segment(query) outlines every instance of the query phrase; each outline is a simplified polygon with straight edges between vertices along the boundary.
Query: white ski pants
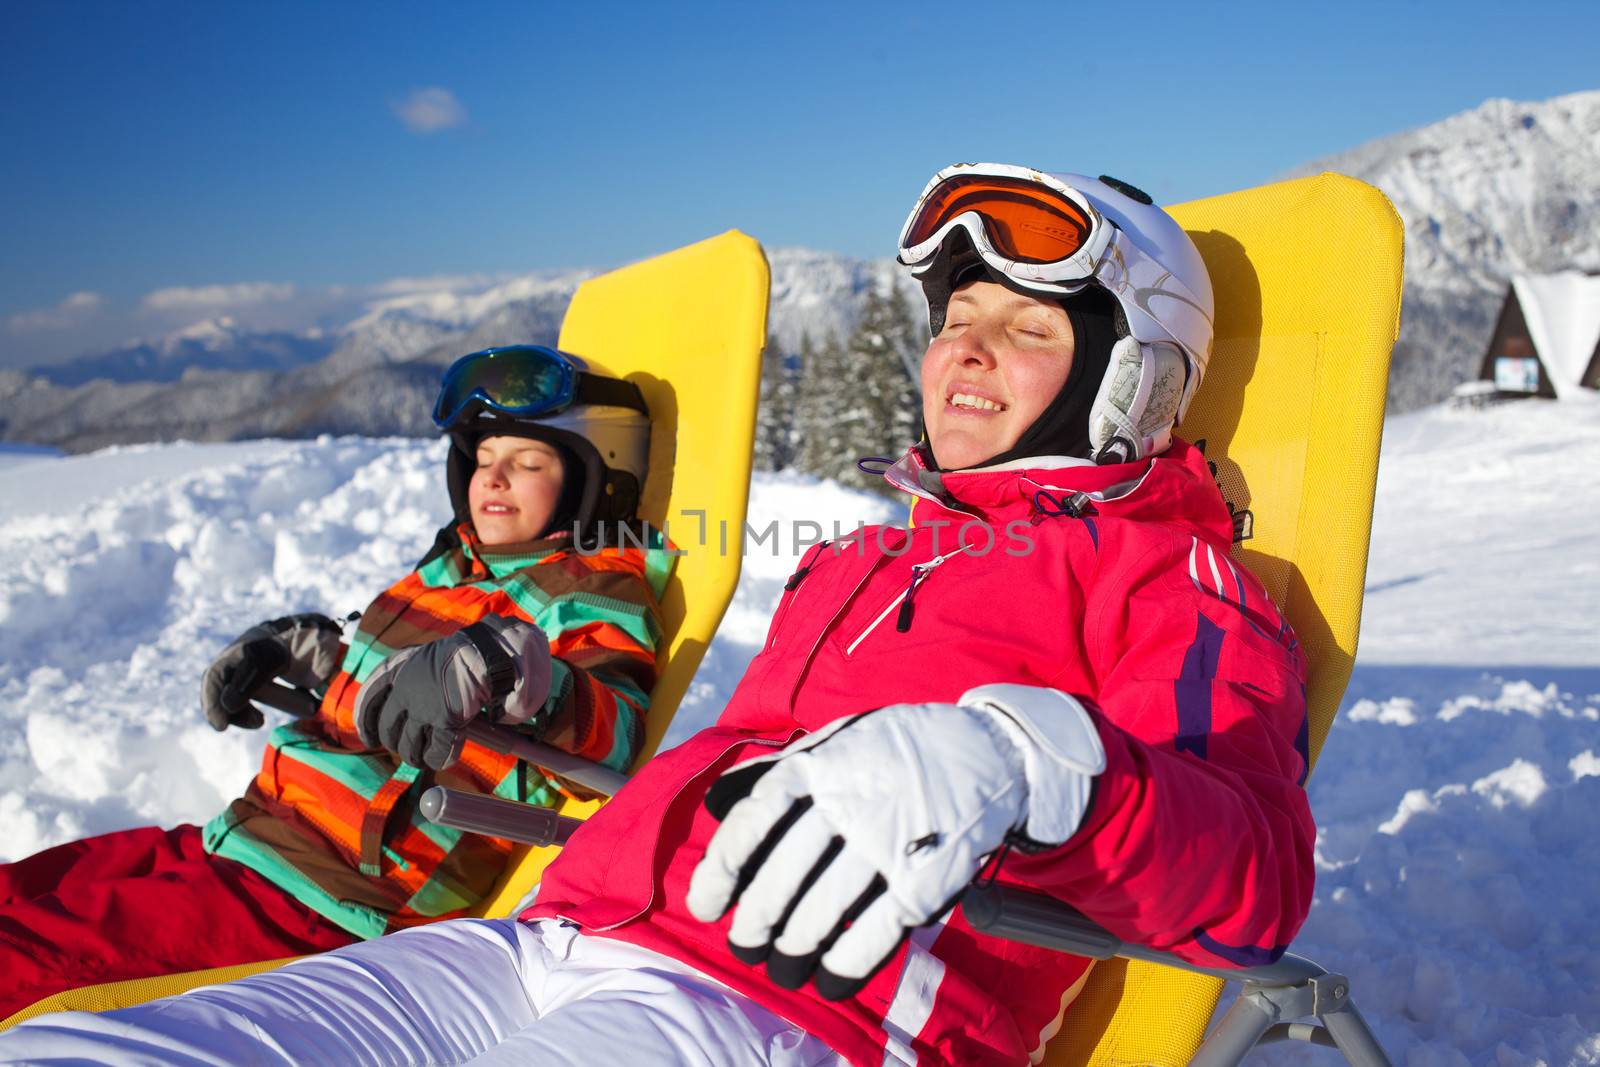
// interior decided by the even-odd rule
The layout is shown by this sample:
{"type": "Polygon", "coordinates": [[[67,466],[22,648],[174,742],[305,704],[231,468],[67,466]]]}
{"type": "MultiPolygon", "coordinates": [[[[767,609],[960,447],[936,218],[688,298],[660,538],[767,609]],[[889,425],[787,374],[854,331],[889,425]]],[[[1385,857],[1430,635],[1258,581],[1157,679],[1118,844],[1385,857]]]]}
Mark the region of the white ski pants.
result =
{"type": "Polygon", "coordinates": [[[603,938],[582,936],[569,923],[504,920],[453,920],[390,935],[237,981],[106,1013],[69,1012],[35,1018],[0,1036],[0,1064],[114,1063],[228,1067],[239,1065],[472,1065],[580,1064],[586,1067],[647,1067],[651,1065],[838,1067],[845,1062],[817,1039],[719,983],[659,953],[603,938]]]}

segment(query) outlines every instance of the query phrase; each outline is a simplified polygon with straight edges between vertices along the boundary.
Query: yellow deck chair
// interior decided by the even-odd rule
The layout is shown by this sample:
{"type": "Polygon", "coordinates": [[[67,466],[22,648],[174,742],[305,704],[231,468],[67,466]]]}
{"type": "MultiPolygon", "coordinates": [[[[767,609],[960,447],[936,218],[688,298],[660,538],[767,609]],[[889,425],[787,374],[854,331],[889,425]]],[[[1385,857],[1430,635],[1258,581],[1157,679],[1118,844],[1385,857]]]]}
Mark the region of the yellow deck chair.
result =
{"type": "MultiPolygon", "coordinates": [[[[1203,385],[1179,431],[1189,440],[1203,440],[1227,500],[1251,536],[1234,546],[1233,555],[1260,578],[1299,636],[1309,663],[1310,756],[1314,764],[1344,694],[1356,653],[1390,355],[1397,336],[1402,276],[1402,226],[1391,204],[1377,189],[1347,177],[1327,173],[1171,207],[1205,258],[1217,293],[1216,344],[1203,385]]],[[[1195,1057],[1223,987],[1222,979],[1144,960],[1115,957],[1099,961],[1048,1050],[1046,1065],[1177,1067],[1195,1057]]],[[[1309,1032],[1273,1022],[1272,1039],[1309,1039],[1309,1032]]],[[[1346,997],[1349,985],[1328,981],[1323,995],[1346,997]]],[[[962,904],[975,926],[975,900],[962,904]]]]}
{"type": "MultiPolygon", "coordinates": [[[[751,469],[753,441],[770,280],[767,262],[757,241],[737,231],[730,232],[591,279],[579,287],[564,318],[558,347],[596,361],[641,386],[652,416],[650,465],[639,514],[665,529],[682,552],[663,602],[664,647],[661,674],[653,692],[641,762],[654,753],[711,640],[737,585],[751,469]]],[[[67,1010],[109,1010],[270,969],[286,961],[269,962],[89,986],[48,997],[0,1022],[0,1031],[35,1015],[67,1010]]],[[[534,885],[557,848],[522,850],[476,913],[505,916],[534,885]]],[[[566,806],[563,813],[582,817],[596,809],[596,803],[566,806]]]]}

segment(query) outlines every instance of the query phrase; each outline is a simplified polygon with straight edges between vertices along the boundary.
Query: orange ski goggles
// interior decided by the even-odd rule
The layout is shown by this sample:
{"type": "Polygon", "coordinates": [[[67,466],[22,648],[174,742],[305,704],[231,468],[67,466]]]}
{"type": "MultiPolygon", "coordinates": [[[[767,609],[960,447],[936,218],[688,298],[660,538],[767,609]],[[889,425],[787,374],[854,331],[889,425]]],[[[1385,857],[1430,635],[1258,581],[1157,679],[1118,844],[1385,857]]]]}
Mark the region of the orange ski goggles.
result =
{"type": "Polygon", "coordinates": [[[901,232],[898,260],[914,270],[927,267],[953,229],[964,228],[976,251],[989,263],[1022,284],[1049,291],[1066,291],[1093,276],[1099,261],[1115,237],[1115,227],[1100,214],[1083,194],[1051,175],[1018,167],[991,165],[960,165],[942,170],[924,190],[901,232]]]}

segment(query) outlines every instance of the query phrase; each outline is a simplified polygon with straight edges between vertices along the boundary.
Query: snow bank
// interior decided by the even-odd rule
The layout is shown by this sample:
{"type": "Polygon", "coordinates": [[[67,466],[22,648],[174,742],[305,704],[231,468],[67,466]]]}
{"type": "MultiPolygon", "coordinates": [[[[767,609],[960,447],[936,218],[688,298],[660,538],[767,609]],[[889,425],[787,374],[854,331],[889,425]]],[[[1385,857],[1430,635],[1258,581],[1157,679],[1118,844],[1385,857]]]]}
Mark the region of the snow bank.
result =
{"type": "MultiPolygon", "coordinates": [[[[1319,823],[1317,900],[1296,950],[1353,977],[1356,996],[1399,1065],[1600,1064],[1600,928],[1591,915],[1600,880],[1600,641],[1592,617],[1600,596],[1600,554],[1592,544],[1600,482],[1600,405],[1521,403],[1481,412],[1429,411],[1392,420],[1386,439],[1360,657],[1347,701],[1310,788],[1319,823]]],[[[252,622],[297,610],[357,610],[420,556],[447,510],[438,442],[327,439],[125,449],[69,458],[8,457],[0,469],[0,546],[9,565],[0,576],[0,859],[15,859],[64,840],[138,824],[205,821],[245,786],[261,755],[262,732],[212,732],[198,714],[198,677],[215,652],[252,622]]],[[[670,744],[713,719],[760,643],[796,553],[788,540],[747,556],[737,596],[667,737],[670,744]]],[[[841,527],[897,517],[890,503],[799,476],[757,476],[750,505],[753,525],[803,518],[841,527]]],[[[1256,1054],[1262,1063],[1336,1062],[1334,1055],[1278,1046],[1256,1054]]]]}
{"type": "MultiPolygon", "coordinates": [[[[1294,950],[1352,978],[1356,999],[1398,1065],[1600,1064],[1600,940],[1593,904],[1600,896],[1600,757],[1600,671],[1562,671],[1563,683],[1502,677],[1471,668],[1358,669],[1352,689],[1360,693],[1334,726],[1310,788],[1318,825],[1316,900],[1294,950]]],[[[1263,1062],[1302,1063],[1306,1053],[1279,1047],[1263,1062]]]]}

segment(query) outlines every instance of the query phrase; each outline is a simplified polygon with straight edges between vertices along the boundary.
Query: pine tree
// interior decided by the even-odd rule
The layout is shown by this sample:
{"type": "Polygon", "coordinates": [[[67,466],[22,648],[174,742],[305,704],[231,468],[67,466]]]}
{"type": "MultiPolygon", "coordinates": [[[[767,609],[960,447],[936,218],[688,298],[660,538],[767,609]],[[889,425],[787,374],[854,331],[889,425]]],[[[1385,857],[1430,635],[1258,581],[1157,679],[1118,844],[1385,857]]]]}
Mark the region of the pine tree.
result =
{"type": "Polygon", "coordinates": [[[795,460],[796,422],[799,367],[810,344],[808,336],[802,336],[802,355],[798,358],[780,350],[770,336],[764,350],[760,384],[760,396],[755,445],[754,466],[758,470],[777,471],[789,467],[795,460]]]}
{"type": "Polygon", "coordinates": [[[856,328],[843,346],[833,341],[818,348],[802,370],[797,428],[802,436],[796,465],[806,472],[835,479],[850,486],[890,492],[881,478],[861,472],[855,464],[863,457],[897,457],[914,441],[920,404],[917,386],[908,372],[920,351],[922,339],[909,304],[892,288],[869,290],[856,328]]]}

